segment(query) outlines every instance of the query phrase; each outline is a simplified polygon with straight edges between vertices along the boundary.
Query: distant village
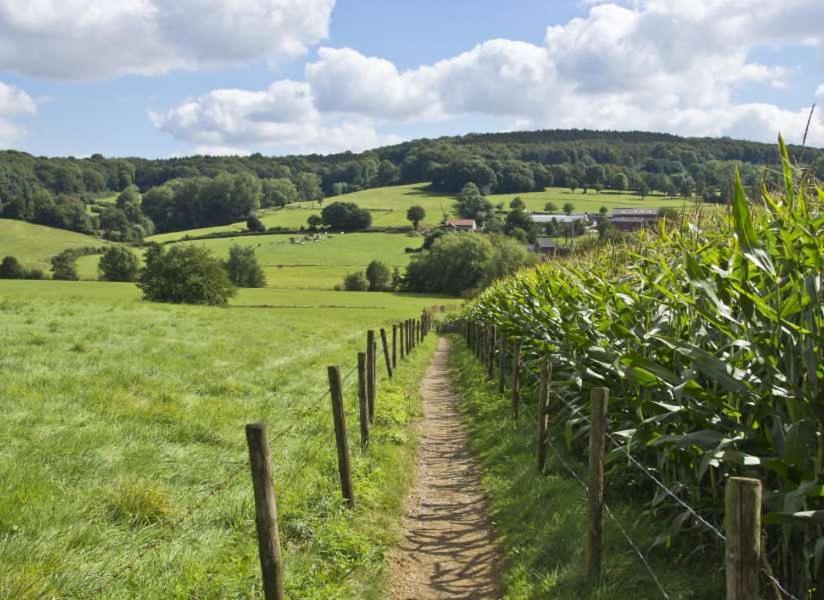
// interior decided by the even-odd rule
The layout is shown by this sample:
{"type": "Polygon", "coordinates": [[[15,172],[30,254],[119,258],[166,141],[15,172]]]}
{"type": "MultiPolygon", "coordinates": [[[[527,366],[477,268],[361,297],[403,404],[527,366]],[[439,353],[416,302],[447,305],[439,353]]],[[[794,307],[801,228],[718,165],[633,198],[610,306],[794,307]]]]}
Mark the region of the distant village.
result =
{"type": "MultiPolygon", "coordinates": [[[[567,225],[580,222],[585,230],[595,230],[600,223],[606,220],[617,230],[623,232],[638,231],[656,223],[661,218],[659,208],[614,208],[611,214],[593,213],[547,213],[535,212],[529,216],[542,232],[551,223],[558,225],[567,225]]],[[[568,244],[558,243],[557,237],[537,237],[534,243],[529,244],[530,248],[535,252],[545,257],[551,257],[562,256],[570,253],[572,246],[568,244]]],[[[474,232],[483,231],[483,227],[479,226],[475,219],[459,218],[446,220],[444,228],[453,231],[474,232]]]]}

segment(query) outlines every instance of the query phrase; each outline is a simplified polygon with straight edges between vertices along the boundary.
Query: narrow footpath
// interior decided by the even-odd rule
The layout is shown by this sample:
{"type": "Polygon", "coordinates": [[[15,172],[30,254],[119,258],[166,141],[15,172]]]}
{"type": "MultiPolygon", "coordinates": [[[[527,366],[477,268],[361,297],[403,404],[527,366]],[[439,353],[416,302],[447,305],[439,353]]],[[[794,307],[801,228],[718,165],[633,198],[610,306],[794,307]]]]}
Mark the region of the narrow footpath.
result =
{"type": "Polygon", "coordinates": [[[416,479],[407,500],[403,522],[403,542],[392,552],[392,600],[481,599],[497,599],[501,597],[499,557],[477,466],[466,447],[467,435],[461,424],[447,364],[449,345],[445,338],[439,338],[437,350],[421,385],[423,404],[423,419],[419,424],[420,442],[417,456],[416,479]]]}

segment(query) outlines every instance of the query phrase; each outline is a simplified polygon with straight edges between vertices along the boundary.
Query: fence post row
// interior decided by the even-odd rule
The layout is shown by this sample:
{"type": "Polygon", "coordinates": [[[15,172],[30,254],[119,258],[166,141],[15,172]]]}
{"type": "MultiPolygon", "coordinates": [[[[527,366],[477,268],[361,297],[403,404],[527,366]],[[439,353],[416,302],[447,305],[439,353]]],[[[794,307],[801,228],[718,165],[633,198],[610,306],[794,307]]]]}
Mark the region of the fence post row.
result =
{"type": "Polygon", "coordinates": [[[519,410],[520,380],[520,340],[515,339],[513,346],[512,368],[511,381],[511,399],[513,415],[514,420],[518,418],[519,410]]]}
{"type": "Polygon", "coordinates": [[[369,418],[367,392],[367,379],[366,352],[358,352],[357,357],[358,389],[359,422],[360,426],[361,447],[367,447],[369,440],[369,418]]]}
{"type": "Polygon", "coordinates": [[[546,461],[546,445],[548,428],[550,392],[552,377],[552,367],[551,362],[548,357],[541,358],[540,373],[540,382],[538,402],[538,422],[537,445],[537,466],[539,473],[543,474],[546,461]]]}
{"type": "Polygon", "coordinates": [[[391,379],[393,375],[393,370],[390,356],[388,343],[386,330],[384,328],[380,328],[380,333],[388,377],[391,379]]]}
{"type": "Polygon", "coordinates": [[[759,570],[761,550],[761,507],[762,485],[759,480],[745,477],[731,477],[726,484],[725,493],[725,522],[726,538],[725,559],[727,600],[741,600],[759,598],[759,570]]]}
{"type": "Polygon", "coordinates": [[[355,503],[352,481],[344,410],[340,369],[336,366],[328,366],[328,373],[337,451],[338,463],[342,494],[351,508],[355,503]]]}
{"type": "Polygon", "coordinates": [[[259,557],[262,575],[264,596],[265,600],[284,600],[281,552],[278,533],[276,500],[274,492],[270,449],[268,443],[266,426],[262,423],[246,424],[246,435],[249,452],[255,504],[256,525],[258,540],[259,557]]]}
{"type": "Polygon", "coordinates": [[[367,386],[367,396],[368,408],[370,423],[374,417],[375,391],[375,374],[376,370],[375,339],[375,331],[370,329],[367,333],[366,362],[367,386]]]}
{"type": "Polygon", "coordinates": [[[602,533],[604,474],[604,455],[607,406],[609,393],[607,388],[592,388],[591,393],[591,415],[588,480],[588,523],[585,552],[586,564],[586,571],[590,577],[598,577],[601,571],[602,549],[602,533]]]}

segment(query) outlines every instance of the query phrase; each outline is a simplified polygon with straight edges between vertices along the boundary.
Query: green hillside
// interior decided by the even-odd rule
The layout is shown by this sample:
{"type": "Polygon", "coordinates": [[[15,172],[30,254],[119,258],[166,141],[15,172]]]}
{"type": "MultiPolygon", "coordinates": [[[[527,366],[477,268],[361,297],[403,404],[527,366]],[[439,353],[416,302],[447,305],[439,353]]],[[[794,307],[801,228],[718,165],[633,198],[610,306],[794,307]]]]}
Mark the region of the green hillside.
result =
{"type": "MultiPolygon", "coordinates": [[[[441,223],[443,219],[455,216],[454,208],[455,198],[449,195],[429,191],[426,184],[414,184],[373,188],[325,199],[324,204],[336,201],[352,202],[372,213],[372,227],[401,227],[411,225],[406,218],[406,211],[410,206],[421,205],[427,214],[421,226],[431,227],[441,223]]],[[[599,194],[592,191],[584,195],[579,189],[574,193],[567,188],[553,187],[539,192],[500,194],[493,194],[487,197],[494,204],[503,203],[506,210],[513,198],[519,195],[526,203],[529,211],[543,211],[546,203],[550,201],[555,202],[559,208],[568,202],[574,203],[577,212],[597,212],[601,206],[612,208],[655,207],[681,207],[686,199],[654,195],[643,198],[632,192],[621,192],[605,191],[599,194]]],[[[259,215],[266,226],[296,229],[307,226],[307,220],[310,215],[320,215],[322,206],[314,202],[301,202],[284,207],[261,210],[259,215]]],[[[219,232],[234,231],[241,232],[247,229],[245,220],[230,225],[202,228],[154,235],[147,240],[161,243],[180,239],[186,236],[200,236],[219,232]]]]}
{"type": "Polygon", "coordinates": [[[37,268],[47,271],[50,267],[49,258],[68,248],[96,247],[106,245],[106,242],[90,236],[66,230],[28,223],[23,221],[4,219],[0,219],[0,257],[10,255],[15,256],[26,268],[37,268]]]}

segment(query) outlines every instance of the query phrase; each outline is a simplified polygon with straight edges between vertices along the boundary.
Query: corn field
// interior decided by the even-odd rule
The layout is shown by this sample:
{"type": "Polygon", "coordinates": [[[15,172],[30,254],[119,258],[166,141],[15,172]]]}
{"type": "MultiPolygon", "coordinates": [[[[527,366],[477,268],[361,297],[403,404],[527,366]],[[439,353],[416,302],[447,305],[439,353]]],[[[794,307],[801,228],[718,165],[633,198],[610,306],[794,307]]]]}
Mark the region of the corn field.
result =
{"type": "MultiPolygon", "coordinates": [[[[759,478],[764,485],[764,565],[796,598],[824,598],[824,440],[821,435],[824,418],[824,308],[821,295],[824,272],[824,191],[811,174],[794,165],[780,139],[781,163],[778,188],[763,188],[762,197],[750,203],[738,178],[727,215],[697,213],[678,225],[662,222],[656,232],[640,236],[634,243],[603,247],[585,257],[545,264],[492,285],[467,308],[462,316],[493,326],[509,339],[519,339],[527,363],[549,356],[553,367],[552,393],[573,409],[564,413],[565,442],[572,451],[583,451],[586,439],[589,389],[596,385],[610,388],[609,430],[624,449],[613,447],[608,457],[611,477],[634,478],[626,450],[707,521],[720,527],[723,520],[723,486],[727,477],[741,475],[759,478]]],[[[706,533],[704,524],[660,488],[647,485],[637,479],[648,513],[665,522],[658,540],[663,546],[679,535],[693,535],[698,543],[715,543],[706,533]]]]}

